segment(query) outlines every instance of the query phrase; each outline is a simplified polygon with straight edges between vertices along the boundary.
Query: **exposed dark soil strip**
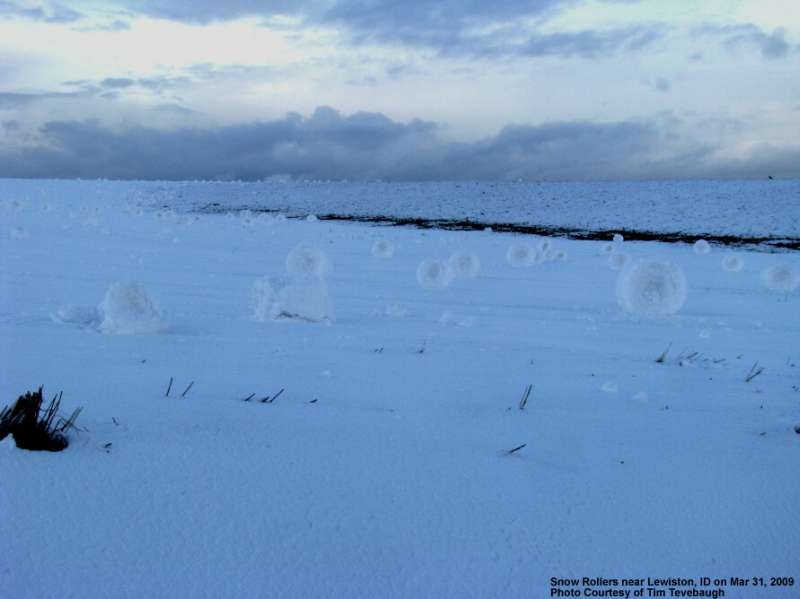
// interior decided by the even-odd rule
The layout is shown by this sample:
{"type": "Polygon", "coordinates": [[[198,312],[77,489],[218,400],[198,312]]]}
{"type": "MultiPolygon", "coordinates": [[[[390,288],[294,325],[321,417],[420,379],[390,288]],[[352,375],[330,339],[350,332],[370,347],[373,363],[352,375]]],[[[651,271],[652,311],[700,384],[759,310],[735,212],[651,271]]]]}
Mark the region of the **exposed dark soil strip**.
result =
{"type": "MultiPolygon", "coordinates": [[[[368,223],[385,226],[408,226],[423,229],[435,229],[465,231],[482,231],[490,227],[492,231],[545,236],[551,236],[582,240],[601,240],[610,241],[615,233],[621,233],[626,240],[643,241],[656,241],[668,243],[686,243],[691,244],[700,239],[704,239],[710,243],[734,247],[749,246],[753,249],[768,251],[800,250],[800,238],[750,237],[704,233],[696,234],[677,232],[657,232],[626,229],[600,230],[589,230],[565,227],[504,223],[479,222],[468,219],[460,220],[415,218],[375,215],[369,216],[361,215],[324,214],[316,217],[321,221],[343,221],[368,223]]],[[[286,213],[279,209],[240,207],[224,207],[218,204],[211,204],[201,208],[200,212],[222,213],[248,211],[256,213],[286,213]]],[[[305,218],[305,215],[287,214],[287,218],[305,218]]]]}

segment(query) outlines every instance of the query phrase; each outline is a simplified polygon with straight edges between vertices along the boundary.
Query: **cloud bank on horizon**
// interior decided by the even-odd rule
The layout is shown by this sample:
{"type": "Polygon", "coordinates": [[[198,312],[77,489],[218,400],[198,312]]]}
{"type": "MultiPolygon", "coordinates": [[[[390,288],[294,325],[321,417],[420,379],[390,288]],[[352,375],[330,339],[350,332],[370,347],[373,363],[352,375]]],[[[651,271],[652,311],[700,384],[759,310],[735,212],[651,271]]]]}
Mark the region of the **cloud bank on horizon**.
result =
{"type": "Polygon", "coordinates": [[[711,0],[707,2],[644,0],[443,0],[348,0],[252,1],[82,0],[66,3],[31,0],[0,0],[0,177],[63,177],[145,179],[266,179],[272,177],[367,180],[545,180],[800,177],[800,8],[794,0],[711,0]]]}

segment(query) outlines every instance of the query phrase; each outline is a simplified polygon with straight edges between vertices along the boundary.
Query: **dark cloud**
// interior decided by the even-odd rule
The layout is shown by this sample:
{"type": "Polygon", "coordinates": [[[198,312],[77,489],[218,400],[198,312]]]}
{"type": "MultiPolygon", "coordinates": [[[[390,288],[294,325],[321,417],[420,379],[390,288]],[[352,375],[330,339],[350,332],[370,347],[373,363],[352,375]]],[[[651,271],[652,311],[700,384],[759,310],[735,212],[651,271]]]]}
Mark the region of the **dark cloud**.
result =
{"type": "Polygon", "coordinates": [[[753,24],[744,24],[721,26],[706,24],[696,30],[696,34],[721,36],[726,47],[731,48],[746,46],[758,48],[763,57],[770,60],[786,58],[792,51],[797,51],[798,46],[790,43],[786,38],[786,30],[782,28],[775,29],[772,33],[768,33],[753,24]]]}
{"type": "Polygon", "coordinates": [[[676,121],[600,123],[578,122],[507,126],[498,134],[473,143],[454,143],[442,141],[436,124],[416,120],[406,123],[395,122],[382,114],[361,112],[347,116],[327,107],[318,108],[309,118],[292,112],[280,120],[212,128],[158,129],[146,127],[111,129],[94,122],[49,122],[40,131],[42,146],[20,150],[1,149],[0,177],[64,177],[138,179],[229,179],[258,180],[280,175],[311,179],[392,180],[578,180],[667,178],[800,176],[799,149],[766,148],[749,160],[718,162],[714,157],[718,147],[701,144],[682,150],[675,149],[676,135],[669,133],[676,121]]]}
{"type": "Polygon", "coordinates": [[[20,4],[16,2],[5,0],[0,0],[0,18],[21,18],[51,23],[71,23],[82,19],[85,15],[59,3],[43,3],[33,6],[20,4]]]}

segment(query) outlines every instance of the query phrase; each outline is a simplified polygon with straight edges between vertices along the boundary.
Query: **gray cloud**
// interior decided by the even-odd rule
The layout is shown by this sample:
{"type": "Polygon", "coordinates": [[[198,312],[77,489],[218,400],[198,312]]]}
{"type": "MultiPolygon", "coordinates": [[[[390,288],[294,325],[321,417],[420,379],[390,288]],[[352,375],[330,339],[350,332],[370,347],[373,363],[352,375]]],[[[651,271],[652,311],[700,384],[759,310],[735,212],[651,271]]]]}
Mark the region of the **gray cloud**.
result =
{"type": "Polygon", "coordinates": [[[538,125],[509,125],[496,135],[471,143],[442,142],[437,124],[416,120],[406,123],[395,122],[382,114],[361,112],[347,116],[323,106],[307,118],[291,112],[285,118],[272,121],[204,129],[194,128],[166,130],[144,127],[111,130],[95,122],[50,122],[40,129],[41,146],[19,150],[1,149],[0,177],[64,177],[138,179],[232,179],[257,180],[284,173],[296,178],[372,180],[575,180],[669,178],[800,176],[800,149],[765,148],[748,160],[720,162],[714,158],[717,146],[701,143],[679,149],[670,130],[676,120],[608,123],[567,122],[538,125]]]}
{"type": "Polygon", "coordinates": [[[251,16],[294,15],[305,14],[323,4],[323,0],[261,0],[257,2],[253,0],[227,0],[223,2],[216,0],[112,0],[109,4],[132,13],[196,24],[203,24],[215,21],[227,20],[251,16]]]}
{"type": "Polygon", "coordinates": [[[110,22],[75,28],[77,31],[88,32],[114,32],[127,31],[131,29],[130,23],[121,19],[117,19],[110,22]]]}
{"type": "MultiPolygon", "coordinates": [[[[663,36],[664,27],[647,25],[604,31],[587,31],[547,34],[537,31],[537,25],[560,11],[584,1],[578,0],[419,0],[400,2],[393,0],[270,0],[256,3],[251,0],[212,1],[116,0],[117,7],[135,13],[199,24],[248,16],[257,16],[265,19],[264,25],[271,26],[269,19],[277,15],[289,15],[300,18],[303,24],[335,27],[347,33],[353,44],[376,43],[427,48],[443,54],[477,57],[522,56],[564,56],[597,57],[619,51],[637,51],[663,36]]],[[[605,0],[611,2],[630,2],[639,0],[605,0]]]]}
{"type": "Polygon", "coordinates": [[[553,56],[593,58],[611,54],[617,51],[637,51],[663,36],[665,27],[660,25],[643,25],[602,31],[586,30],[571,32],[542,33],[532,24],[519,24],[525,19],[540,22],[559,10],[576,2],[569,0],[543,0],[522,2],[514,0],[496,2],[452,0],[446,2],[431,0],[421,0],[405,3],[385,1],[341,0],[321,16],[322,22],[339,26],[351,32],[353,41],[358,44],[370,42],[426,47],[448,56],[458,55],[480,57],[526,56],[530,57],[553,56]],[[488,31],[484,30],[488,24],[494,27],[488,31]]]}
{"type": "Polygon", "coordinates": [[[69,99],[83,96],[85,94],[74,92],[40,92],[29,93],[25,92],[4,92],[0,91],[0,109],[17,109],[41,101],[56,99],[69,99]]]}
{"type": "Polygon", "coordinates": [[[618,51],[637,51],[651,44],[663,36],[666,27],[649,25],[615,29],[601,32],[589,30],[543,35],[531,35],[526,42],[516,47],[509,47],[507,53],[531,56],[554,56],[593,58],[612,54],[618,51]]]}
{"type": "Polygon", "coordinates": [[[59,3],[43,3],[36,6],[24,6],[16,2],[5,0],[0,0],[0,18],[22,18],[51,23],[71,23],[82,19],[85,15],[59,3]]]}
{"type": "Polygon", "coordinates": [[[797,50],[798,46],[790,43],[786,38],[786,30],[782,28],[775,29],[772,33],[768,33],[753,24],[744,24],[721,26],[706,24],[696,30],[696,34],[722,36],[724,45],[729,48],[748,46],[757,48],[765,59],[773,60],[785,58],[793,51],[797,50]]]}

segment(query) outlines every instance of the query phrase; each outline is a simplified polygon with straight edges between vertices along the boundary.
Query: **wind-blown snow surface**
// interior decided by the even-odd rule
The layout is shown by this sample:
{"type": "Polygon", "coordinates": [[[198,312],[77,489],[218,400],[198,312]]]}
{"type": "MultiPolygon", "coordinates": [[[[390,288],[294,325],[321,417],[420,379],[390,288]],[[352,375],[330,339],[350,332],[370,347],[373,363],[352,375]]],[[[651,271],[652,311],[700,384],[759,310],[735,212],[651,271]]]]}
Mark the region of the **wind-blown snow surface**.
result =
{"type": "MultiPolygon", "coordinates": [[[[11,598],[167,597],[547,597],[550,576],[794,576],[798,574],[800,436],[791,429],[800,422],[800,295],[772,292],[762,285],[759,273],[776,262],[798,265],[798,255],[744,252],[741,273],[720,269],[721,250],[697,256],[688,245],[624,242],[631,258],[675,262],[685,271],[689,296],[677,315],[654,319],[626,315],[615,301],[616,272],[608,267],[599,242],[557,241],[570,259],[517,269],[505,262],[507,247],[524,239],[510,235],[378,228],[252,215],[195,215],[140,210],[127,185],[93,184],[102,192],[74,195],[80,184],[51,184],[11,201],[6,186],[0,208],[0,394],[4,404],[42,383],[48,393],[64,390],[63,410],[84,406],[69,448],[59,455],[20,451],[8,438],[0,444],[0,589],[11,598]],[[337,316],[334,324],[254,320],[251,294],[255,280],[284,270],[287,254],[301,242],[321,249],[336,264],[326,283],[337,316]],[[116,281],[137,281],[154,296],[170,329],[160,334],[116,336],[50,317],[65,306],[93,306],[116,281]],[[448,289],[424,290],[416,281],[416,268],[426,256],[448,257],[456,250],[474,253],[483,265],[478,278],[454,280],[448,289]],[[370,250],[376,239],[389,239],[397,250],[390,259],[377,259],[370,250]],[[524,413],[516,407],[527,384],[534,388],[524,413]],[[748,383],[743,381],[756,361],[765,371],[748,383]],[[273,404],[257,401],[286,388],[273,404]],[[671,343],[665,364],[654,360],[671,343]]],[[[769,589],[769,597],[796,597],[796,589],[769,589]]]]}

